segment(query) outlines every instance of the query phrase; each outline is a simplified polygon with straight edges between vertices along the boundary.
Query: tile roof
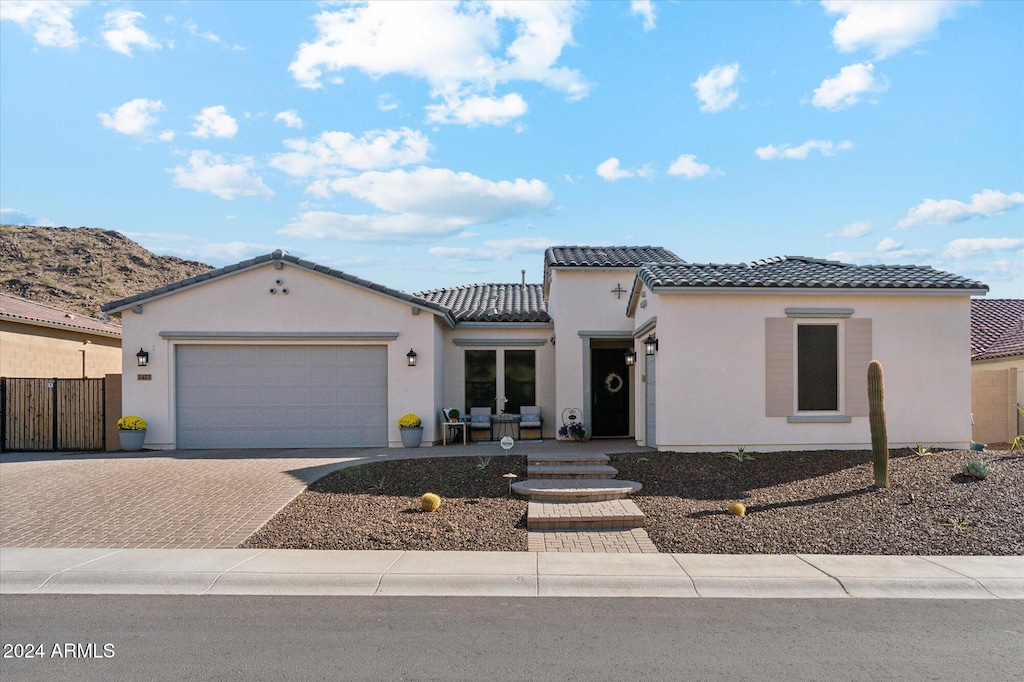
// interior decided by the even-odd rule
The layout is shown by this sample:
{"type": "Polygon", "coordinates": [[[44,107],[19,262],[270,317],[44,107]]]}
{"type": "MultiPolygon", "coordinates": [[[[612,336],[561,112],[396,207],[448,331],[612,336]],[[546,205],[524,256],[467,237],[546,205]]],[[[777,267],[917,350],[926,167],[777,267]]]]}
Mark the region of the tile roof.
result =
{"type": "Polygon", "coordinates": [[[44,325],[90,332],[106,336],[121,337],[121,326],[80,314],[71,312],[6,293],[0,293],[0,318],[29,323],[40,323],[44,325]]]}
{"type": "Polygon", "coordinates": [[[971,303],[971,360],[983,360],[1024,355],[1024,299],[973,299],[971,303]]]}
{"type": "Polygon", "coordinates": [[[980,282],[925,266],[907,265],[857,265],[799,256],[784,256],[737,264],[648,263],[637,270],[637,278],[649,287],[682,288],[773,288],[858,289],[914,289],[976,291],[987,291],[988,287],[980,282]]]}
{"type": "Polygon", "coordinates": [[[547,248],[545,252],[545,271],[551,267],[636,267],[644,263],[653,262],[685,262],[672,252],[662,247],[640,246],[601,247],[579,246],[556,246],[547,248]]]}
{"type": "Polygon", "coordinates": [[[476,284],[471,285],[420,292],[416,295],[450,309],[458,322],[528,322],[549,323],[551,319],[547,312],[547,305],[543,297],[543,284],[476,284]]]}
{"type": "Polygon", "coordinates": [[[454,318],[448,308],[432,301],[366,280],[345,272],[304,260],[280,250],[231,265],[216,269],[138,294],[105,304],[100,309],[105,312],[115,312],[152,298],[210,280],[277,260],[285,262],[344,281],[359,287],[427,309],[445,317],[450,324],[454,325],[454,318]]]}

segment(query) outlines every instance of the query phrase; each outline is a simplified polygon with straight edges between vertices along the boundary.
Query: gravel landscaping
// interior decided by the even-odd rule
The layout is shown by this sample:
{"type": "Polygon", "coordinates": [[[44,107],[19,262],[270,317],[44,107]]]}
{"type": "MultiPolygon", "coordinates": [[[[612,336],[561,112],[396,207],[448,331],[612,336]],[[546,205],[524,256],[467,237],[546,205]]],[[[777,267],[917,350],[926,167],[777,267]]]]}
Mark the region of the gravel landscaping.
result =
{"type": "MultiPolygon", "coordinates": [[[[1024,457],[993,449],[985,453],[951,450],[920,457],[906,449],[892,452],[889,489],[874,489],[870,451],[832,451],[754,454],[755,460],[740,462],[720,454],[647,453],[611,455],[619,479],[640,481],[645,488],[633,498],[647,516],[646,530],[660,551],[706,553],[789,553],[967,555],[1024,555],[1024,457]],[[986,481],[968,478],[959,473],[969,459],[984,459],[992,473],[986,481]],[[746,517],[728,516],[726,506],[736,500],[746,505],[746,517]]],[[[504,472],[526,477],[526,457],[493,457],[486,466],[476,458],[436,458],[372,463],[336,472],[316,482],[241,546],[265,548],[452,550],[526,551],[526,501],[508,496],[504,472]],[[426,492],[435,492],[444,500],[436,513],[419,512],[419,497],[426,492]]]]}

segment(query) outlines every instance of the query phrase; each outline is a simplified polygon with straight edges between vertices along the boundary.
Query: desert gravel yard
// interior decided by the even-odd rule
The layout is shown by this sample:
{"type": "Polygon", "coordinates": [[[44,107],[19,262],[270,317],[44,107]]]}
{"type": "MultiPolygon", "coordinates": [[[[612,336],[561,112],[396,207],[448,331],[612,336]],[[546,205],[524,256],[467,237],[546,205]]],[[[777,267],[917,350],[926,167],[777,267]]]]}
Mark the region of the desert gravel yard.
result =
{"type": "MultiPolygon", "coordinates": [[[[892,451],[889,489],[874,489],[870,451],[832,451],[754,454],[755,460],[740,462],[719,453],[685,454],[651,452],[610,456],[620,479],[640,481],[645,487],[634,499],[647,516],[646,529],[659,551],[705,553],[789,553],[967,555],[1024,555],[1024,457],[1004,451],[938,451],[922,458],[906,449],[892,451]],[[960,473],[969,459],[984,459],[992,473],[986,480],[969,479],[960,473]],[[746,504],[747,514],[741,518],[728,515],[725,508],[734,500],[746,504]]],[[[317,481],[241,546],[267,548],[454,550],[526,551],[526,500],[508,497],[504,473],[526,474],[525,456],[490,458],[445,458],[376,462],[335,472],[317,481]],[[438,493],[444,501],[436,513],[419,512],[419,497],[426,492],[438,493]]]]}

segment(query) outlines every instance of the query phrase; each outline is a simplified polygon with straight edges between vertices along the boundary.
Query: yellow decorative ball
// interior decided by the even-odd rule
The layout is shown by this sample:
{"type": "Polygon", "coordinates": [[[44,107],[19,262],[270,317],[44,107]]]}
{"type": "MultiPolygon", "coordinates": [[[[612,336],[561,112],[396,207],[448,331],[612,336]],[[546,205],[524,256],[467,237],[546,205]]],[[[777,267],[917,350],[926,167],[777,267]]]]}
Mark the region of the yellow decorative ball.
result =
{"type": "Polygon", "coordinates": [[[728,514],[741,517],[745,516],[745,512],[746,510],[745,505],[739,502],[732,502],[728,507],[728,514]]]}
{"type": "Polygon", "coordinates": [[[424,512],[435,512],[440,507],[441,499],[438,495],[431,493],[425,493],[421,499],[421,510],[424,512]]]}

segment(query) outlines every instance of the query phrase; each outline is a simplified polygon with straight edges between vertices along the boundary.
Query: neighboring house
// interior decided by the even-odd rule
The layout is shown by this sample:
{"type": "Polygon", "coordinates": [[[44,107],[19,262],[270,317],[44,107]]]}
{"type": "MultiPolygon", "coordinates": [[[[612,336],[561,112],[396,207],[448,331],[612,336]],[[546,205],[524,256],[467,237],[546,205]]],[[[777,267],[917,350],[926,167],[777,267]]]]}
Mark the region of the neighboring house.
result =
{"type": "Polygon", "coordinates": [[[629,437],[662,450],[803,449],[865,447],[869,442],[865,369],[872,358],[885,366],[890,445],[925,443],[964,447],[970,439],[970,297],[988,291],[982,283],[920,266],[858,266],[801,257],[778,258],[737,265],[693,265],[661,247],[565,247],[545,251],[543,284],[481,284],[407,294],[278,251],[105,305],[103,311],[122,314],[125,344],[123,398],[127,410],[148,420],[147,448],[195,448],[400,446],[397,418],[411,411],[423,417],[425,443],[440,441],[442,407],[486,407],[515,414],[522,405],[541,405],[548,439],[574,410],[595,437],[629,437]],[[148,351],[149,366],[137,368],[134,348],[148,351]]]}
{"type": "Polygon", "coordinates": [[[0,292],[0,376],[12,378],[101,378],[108,374],[121,372],[121,329],[118,325],[0,292]]]}
{"type": "Polygon", "coordinates": [[[984,443],[1002,443],[1012,441],[1024,428],[1024,422],[1017,410],[1017,404],[1024,404],[1024,299],[994,299],[990,300],[972,300],[971,305],[971,340],[972,408],[974,420],[973,440],[984,443]]]}

